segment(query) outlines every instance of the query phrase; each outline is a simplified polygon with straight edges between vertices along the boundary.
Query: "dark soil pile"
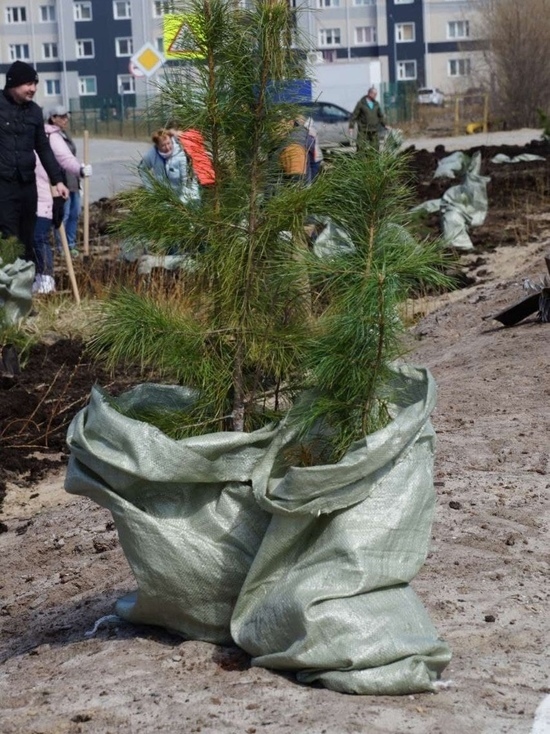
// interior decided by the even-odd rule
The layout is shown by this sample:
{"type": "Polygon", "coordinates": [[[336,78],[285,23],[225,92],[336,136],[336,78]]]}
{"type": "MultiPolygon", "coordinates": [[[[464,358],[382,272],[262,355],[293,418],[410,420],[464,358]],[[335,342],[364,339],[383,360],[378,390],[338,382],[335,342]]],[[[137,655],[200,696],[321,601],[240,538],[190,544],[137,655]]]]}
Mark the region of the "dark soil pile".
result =
{"type": "MultiPolygon", "coordinates": [[[[501,245],[520,245],[536,236],[547,224],[543,220],[535,221],[536,215],[547,211],[547,203],[550,192],[550,142],[545,140],[534,140],[526,146],[477,146],[464,151],[469,156],[479,151],[481,155],[481,174],[490,178],[487,188],[489,208],[485,222],[481,227],[471,229],[470,236],[477,252],[490,251],[501,245]],[[493,163],[492,160],[499,153],[511,158],[523,154],[542,156],[546,160],[509,163],[493,163]]],[[[441,145],[433,152],[410,149],[412,181],[418,203],[440,198],[449,187],[461,182],[457,179],[439,178],[433,179],[439,160],[449,154],[441,145]]],[[[438,213],[426,217],[427,226],[434,234],[440,230],[440,221],[438,213]]]]}
{"type": "Polygon", "coordinates": [[[40,343],[33,346],[28,355],[22,355],[20,375],[0,375],[0,500],[5,492],[6,481],[14,481],[21,486],[31,486],[66,461],[65,437],[68,426],[72,418],[87,402],[92,387],[96,382],[116,393],[136,382],[137,375],[124,373],[114,378],[85,356],[83,343],[62,339],[51,344],[40,343]]]}

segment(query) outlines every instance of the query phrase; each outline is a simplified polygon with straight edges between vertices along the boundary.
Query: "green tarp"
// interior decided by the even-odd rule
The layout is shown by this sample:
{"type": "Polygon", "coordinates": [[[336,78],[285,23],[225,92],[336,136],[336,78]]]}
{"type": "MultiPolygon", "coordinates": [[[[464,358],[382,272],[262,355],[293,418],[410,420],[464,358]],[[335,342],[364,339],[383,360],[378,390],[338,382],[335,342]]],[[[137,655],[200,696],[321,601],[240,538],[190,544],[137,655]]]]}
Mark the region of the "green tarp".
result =
{"type": "Polygon", "coordinates": [[[0,320],[6,325],[13,325],[23,318],[30,312],[32,304],[32,287],[36,268],[32,262],[17,258],[14,262],[3,264],[0,257],[0,320]]]}

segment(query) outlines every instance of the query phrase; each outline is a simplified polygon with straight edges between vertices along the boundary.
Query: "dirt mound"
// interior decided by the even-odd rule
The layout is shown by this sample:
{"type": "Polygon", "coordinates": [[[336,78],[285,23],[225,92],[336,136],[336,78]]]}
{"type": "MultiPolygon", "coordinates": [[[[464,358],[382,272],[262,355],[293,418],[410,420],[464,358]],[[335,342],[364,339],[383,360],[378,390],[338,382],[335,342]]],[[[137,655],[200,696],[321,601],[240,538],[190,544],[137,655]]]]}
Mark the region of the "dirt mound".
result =
{"type": "MultiPolygon", "coordinates": [[[[525,146],[476,146],[464,151],[469,157],[478,151],[481,155],[481,175],[490,177],[487,187],[489,207],[486,219],[482,226],[470,229],[470,237],[478,253],[490,251],[501,245],[520,246],[539,234],[546,224],[538,215],[547,213],[547,203],[550,192],[550,142],[534,140],[525,146]],[[512,158],[524,154],[542,156],[544,160],[509,163],[496,163],[492,160],[499,154],[512,158]]],[[[417,203],[440,198],[449,187],[459,183],[459,179],[433,178],[439,161],[448,154],[442,146],[437,146],[433,152],[410,149],[412,182],[415,191],[417,203]]],[[[438,214],[433,214],[426,218],[427,225],[435,235],[440,231],[440,219],[438,214]]]]}
{"type": "Polygon", "coordinates": [[[124,371],[118,377],[114,377],[94,363],[86,356],[82,342],[78,340],[56,339],[47,343],[34,344],[28,353],[21,356],[20,375],[0,375],[0,499],[5,494],[6,482],[10,481],[22,486],[31,486],[51,472],[66,463],[67,455],[65,440],[67,428],[73,417],[87,402],[92,386],[97,383],[116,394],[135,383],[139,379],[135,372],[124,371]]]}

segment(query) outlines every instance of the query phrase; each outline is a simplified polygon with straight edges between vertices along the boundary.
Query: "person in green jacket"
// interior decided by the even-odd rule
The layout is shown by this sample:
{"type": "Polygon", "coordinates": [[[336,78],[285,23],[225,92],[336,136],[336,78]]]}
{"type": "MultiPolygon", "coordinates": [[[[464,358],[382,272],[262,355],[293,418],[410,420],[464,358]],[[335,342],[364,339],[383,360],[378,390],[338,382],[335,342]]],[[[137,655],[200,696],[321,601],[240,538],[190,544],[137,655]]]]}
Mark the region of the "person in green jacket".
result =
{"type": "Polygon", "coordinates": [[[385,118],[380,105],[376,99],[377,91],[374,87],[371,87],[366,95],[361,98],[357,103],[349,121],[349,131],[351,136],[355,123],[357,126],[357,136],[356,141],[358,153],[364,153],[370,148],[379,149],[379,134],[380,128],[387,129],[385,118]]]}

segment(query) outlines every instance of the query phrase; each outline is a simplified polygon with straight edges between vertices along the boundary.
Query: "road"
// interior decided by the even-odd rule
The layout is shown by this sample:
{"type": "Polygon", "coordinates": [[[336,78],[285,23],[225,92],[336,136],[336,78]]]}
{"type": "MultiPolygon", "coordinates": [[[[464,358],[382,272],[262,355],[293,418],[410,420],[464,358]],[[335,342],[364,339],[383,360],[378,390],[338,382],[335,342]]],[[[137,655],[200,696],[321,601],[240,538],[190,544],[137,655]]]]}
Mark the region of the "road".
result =
{"type": "MultiPolygon", "coordinates": [[[[150,147],[150,143],[124,140],[96,139],[90,138],[89,143],[89,158],[93,168],[93,174],[89,181],[89,201],[92,203],[103,197],[111,197],[122,190],[130,188],[140,183],[136,171],[137,164],[146,150],[150,147]]],[[[403,148],[413,145],[418,149],[434,150],[436,145],[443,144],[449,152],[481,145],[498,145],[509,144],[524,145],[532,140],[541,138],[542,129],[525,129],[439,138],[418,137],[404,139],[403,148]]],[[[82,159],[83,151],[83,139],[75,138],[78,158],[82,159]]]]}
{"type": "MultiPolygon", "coordinates": [[[[89,138],[89,161],[92,165],[93,173],[89,180],[89,202],[92,203],[104,197],[110,197],[123,190],[133,187],[139,183],[136,168],[142,156],[150,148],[150,143],[137,141],[102,139],[89,138]]],[[[77,157],[82,161],[84,147],[82,138],[74,137],[74,141],[77,147],[77,157]]]]}
{"type": "Polygon", "coordinates": [[[458,150],[464,150],[476,146],[525,145],[533,140],[540,140],[542,136],[542,129],[523,128],[516,130],[491,132],[449,137],[423,137],[405,138],[403,145],[404,148],[413,145],[418,149],[434,150],[437,145],[442,144],[450,152],[458,150]]]}

